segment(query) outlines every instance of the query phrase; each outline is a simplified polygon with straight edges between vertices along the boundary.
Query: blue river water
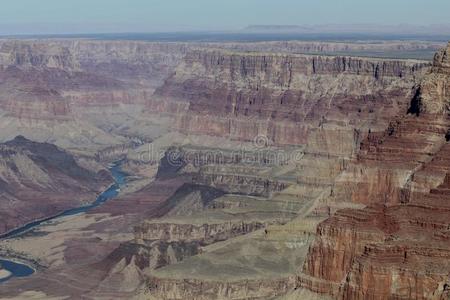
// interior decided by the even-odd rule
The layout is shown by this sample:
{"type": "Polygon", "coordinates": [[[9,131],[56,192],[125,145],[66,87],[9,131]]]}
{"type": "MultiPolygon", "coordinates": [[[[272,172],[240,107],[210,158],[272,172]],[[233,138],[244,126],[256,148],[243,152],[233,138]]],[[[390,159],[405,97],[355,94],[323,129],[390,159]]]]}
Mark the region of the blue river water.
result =
{"type": "Polygon", "coordinates": [[[18,263],[13,261],[5,260],[0,259],[0,268],[2,268],[10,272],[11,274],[10,276],[2,279],[0,277],[0,283],[5,282],[9,280],[14,277],[24,277],[32,275],[35,272],[34,269],[24,264],[18,263]]]}
{"type": "MultiPolygon", "coordinates": [[[[113,163],[109,169],[114,179],[115,183],[102,193],[97,198],[92,204],[72,209],[70,209],[59,214],[48,218],[32,222],[25,225],[0,236],[0,240],[15,238],[20,236],[46,223],[63,217],[75,215],[86,212],[101,205],[107,201],[118,196],[121,186],[126,183],[127,174],[121,170],[121,162],[113,163]]],[[[0,269],[2,268],[8,271],[12,274],[11,276],[0,280],[0,283],[5,282],[15,277],[24,277],[32,275],[35,271],[34,269],[24,264],[18,263],[14,261],[0,259],[0,269]]]]}

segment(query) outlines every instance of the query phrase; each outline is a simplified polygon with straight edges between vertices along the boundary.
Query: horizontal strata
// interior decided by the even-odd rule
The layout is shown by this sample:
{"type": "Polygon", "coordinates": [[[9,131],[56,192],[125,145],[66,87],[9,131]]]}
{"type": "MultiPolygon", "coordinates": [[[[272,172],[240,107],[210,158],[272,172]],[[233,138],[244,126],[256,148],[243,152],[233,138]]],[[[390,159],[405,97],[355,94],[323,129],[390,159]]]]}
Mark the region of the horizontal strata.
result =
{"type": "Polygon", "coordinates": [[[283,53],[313,53],[317,54],[321,53],[328,54],[339,53],[347,55],[364,56],[377,57],[375,56],[394,57],[426,57],[432,59],[432,54],[446,45],[442,42],[400,41],[370,42],[359,42],[353,43],[339,42],[297,41],[277,41],[269,42],[265,42],[217,43],[206,43],[206,47],[224,48],[234,51],[272,52],[283,53]]]}
{"type": "MultiPolygon", "coordinates": [[[[81,230],[83,238],[73,237],[50,251],[62,256],[64,263],[47,282],[64,272],[71,280],[50,282],[65,294],[69,289],[75,298],[79,295],[129,298],[125,294],[142,284],[158,299],[208,299],[220,296],[239,299],[266,298],[284,294],[300,285],[314,290],[352,299],[387,296],[377,282],[391,286],[400,300],[406,287],[416,284],[417,298],[430,292],[441,293],[445,285],[441,272],[429,267],[429,260],[439,263],[447,259],[448,213],[443,203],[449,189],[447,171],[435,168],[438,163],[429,161],[439,153],[445,140],[447,123],[435,115],[400,118],[400,124],[390,127],[391,121],[406,112],[416,91],[415,87],[430,68],[427,62],[412,60],[393,60],[335,56],[297,55],[189,49],[182,45],[151,45],[141,42],[48,42],[50,48],[43,47],[47,42],[7,46],[0,52],[5,65],[12,64],[25,73],[37,70],[33,78],[49,73],[47,91],[32,90],[31,96],[47,95],[52,88],[71,105],[67,112],[88,113],[97,106],[146,103],[148,111],[172,118],[173,128],[188,134],[214,135],[237,140],[253,141],[256,135],[266,135],[268,144],[305,146],[305,155],[300,162],[278,168],[269,163],[261,171],[230,161],[222,168],[209,161],[195,169],[190,166],[182,171],[195,173],[195,183],[219,187],[225,191],[259,196],[234,199],[227,198],[206,207],[205,199],[192,199],[174,208],[167,202],[177,190],[192,180],[191,174],[178,174],[178,169],[162,174],[158,172],[155,181],[116,201],[112,201],[93,212],[113,215],[115,219],[81,230]],[[380,201],[372,195],[382,195],[389,205],[372,207],[363,210],[349,209],[341,211],[320,225],[317,231],[318,239],[310,249],[304,270],[302,266],[318,221],[332,213],[327,208],[329,197],[339,197],[338,188],[332,184],[337,176],[344,181],[343,192],[355,203],[371,204],[380,201]],[[126,242],[115,237],[145,218],[164,217],[167,212],[176,214],[192,213],[193,223],[170,223],[168,219],[150,220],[136,227],[136,240],[126,242]],[[281,224],[291,217],[299,216],[298,226],[267,224],[266,220],[283,217],[281,224]],[[232,219],[199,222],[198,216],[216,216],[224,212],[232,215],[232,219]],[[408,177],[418,168],[432,172],[434,180],[424,181],[425,173],[420,177],[408,177]],[[83,240],[87,231],[97,234],[88,244],[83,240]],[[77,76],[61,81],[54,79],[79,72],[77,76]],[[318,214],[317,218],[304,219],[309,213],[318,214]],[[101,261],[93,267],[84,262],[101,261]],[[205,252],[201,245],[213,243],[205,252]],[[409,194],[409,184],[418,194],[409,194]],[[108,257],[104,256],[114,247],[118,247],[108,257]],[[431,279],[422,276],[423,272],[432,274],[431,279]],[[74,274],[68,272],[65,264],[70,265],[74,274]],[[347,161],[356,158],[355,166],[347,161]],[[245,221],[232,222],[242,216],[245,221]],[[266,176],[253,176],[259,171],[266,176]],[[158,87],[154,95],[150,87],[158,87]],[[296,275],[303,269],[307,274],[296,275]]],[[[98,156],[113,157],[126,151],[119,146],[107,150],[98,156]]],[[[30,278],[27,282],[46,290],[48,285],[30,278]]],[[[22,109],[24,118],[30,118],[33,113],[22,109]]],[[[437,66],[441,75],[445,74],[444,63],[437,66]]],[[[30,82],[30,78],[22,78],[21,84],[30,82]]],[[[445,163],[446,151],[440,154],[445,163]]]]}
{"type": "MultiPolygon", "coordinates": [[[[343,299],[363,299],[369,295],[379,300],[395,295],[400,299],[408,299],[412,295],[407,293],[413,285],[414,297],[427,300],[430,295],[441,295],[445,290],[441,287],[446,281],[447,276],[441,273],[441,266],[446,263],[449,249],[448,220],[449,209],[447,203],[450,196],[448,185],[448,169],[440,166],[436,167],[449,150],[445,143],[421,166],[420,160],[410,164],[414,159],[405,155],[403,164],[384,163],[379,159],[390,155],[386,152],[380,156],[376,163],[367,164],[363,160],[356,173],[367,177],[357,184],[357,188],[351,188],[351,183],[346,182],[348,199],[373,205],[388,202],[387,208],[377,207],[360,210],[350,210],[340,211],[333,217],[320,225],[317,231],[318,238],[309,253],[308,262],[305,267],[305,272],[320,280],[329,281],[331,287],[345,279],[347,283],[343,291],[343,299]],[[396,167],[407,166],[409,162],[410,170],[406,172],[395,172],[396,167]],[[376,172],[368,172],[367,169],[375,169],[378,165],[380,169],[376,172]],[[427,278],[420,277],[422,273],[430,274],[427,278]],[[410,181],[401,178],[411,177],[410,181]],[[402,202],[406,204],[393,204],[402,202]],[[414,175],[414,169],[418,170],[414,175]]],[[[395,133],[382,144],[389,145],[389,141],[396,138],[395,133]]],[[[330,289],[321,291],[336,294],[335,290],[330,289]]],[[[442,140],[437,144],[442,143],[444,132],[441,132],[442,140]]],[[[344,180],[339,184],[344,185],[344,180]]],[[[423,152],[428,155],[428,151],[423,152]]]]}
{"type": "Polygon", "coordinates": [[[135,241],[140,242],[160,240],[169,241],[179,241],[188,242],[195,241],[202,245],[211,244],[215,242],[229,239],[237,236],[246,234],[263,228],[265,224],[258,222],[237,222],[239,221],[225,223],[196,225],[192,224],[156,223],[147,221],[135,228],[135,241]]]}
{"type": "MultiPolygon", "coordinates": [[[[119,145],[127,142],[127,138],[104,129],[112,122],[124,123],[128,113],[134,116],[128,123],[134,123],[140,113],[140,109],[151,96],[155,87],[159,86],[181,60],[186,50],[183,44],[132,42],[73,40],[9,40],[0,40],[0,128],[0,141],[6,141],[20,134],[37,141],[52,141],[59,146],[85,151],[91,155],[94,151],[113,145],[119,145]],[[113,113],[114,117],[108,118],[113,113]]],[[[130,131],[135,130],[139,131],[138,125],[129,125],[130,131]]],[[[135,132],[127,132],[126,136],[135,136],[135,132]]]]}
{"type": "Polygon", "coordinates": [[[292,67],[292,72],[302,72],[306,74],[318,74],[323,73],[328,74],[334,72],[346,72],[350,74],[381,76],[407,76],[421,68],[430,65],[429,61],[410,59],[391,59],[325,55],[301,54],[265,52],[236,52],[218,49],[201,49],[188,51],[184,59],[186,63],[202,61],[205,67],[215,65],[222,66],[233,65],[237,66],[241,65],[243,71],[259,70],[264,71],[268,71],[278,62],[283,62],[291,65],[284,67],[292,67]]]}
{"type": "MultiPolygon", "coordinates": [[[[328,282],[321,291],[342,299],[445,299],[449,297],[449,284],[450,226],[448,202],[450,198],[450,169],[447,163],[450,152],[448,134],[450,127],[447,87],[449,80],[447,75],[450,68],[450,45],[437,54],[431,70],[425,77],[418,94],[412,104],[416,105],[412,115],[395,120],[383,134],[370,135],[362,145],[360,154],[339,181],[339,198],[367,204],[367,208],[361,210],[349,209],[340,211],[317,227],[317,240],[310,249],[304,269],[305,273],[320,281],[328,282]],[[352,182],[344,181],[351,178],[352,182]]],[[[310,289],[317,289],[311,284],[310,289]]]]}
{"type": "Polygon", "coordinates": [[[354,129],[361,127],[380,126],[383,121],[408,109],[412,89],[429,67],[429,63],[415,60],[390,60],[344,57],[259,53],[243,53],[218,50],[194,50],[188,52],[175,71],[156,92],[148,107],[149,112],[171,113],[175,119],[173,128],[189,133],[221,136],[239,140],[252,140],[259,135],[266,136],[274,143],[280,145],[299,145],[306,144],[317,135],[328,130],[336,132],[342,130],[345,137],[339,139],[351,144],[343,147],[342,151],[351,152],[353,148],[354,129]]]}
{"type": "Polygon", "coordinates": [[[178,300],[184,299],[189,300],[203,300],[220,298],[231,299],[263,299],[269,297],[281,296],[294,289],[296,285],[295,277],[287,278],[268,280],[251,280],[231,282],[215,281],[205,281],[193,279],[168,279],[150,278],[149,293],[157,299],[178,300]]]}

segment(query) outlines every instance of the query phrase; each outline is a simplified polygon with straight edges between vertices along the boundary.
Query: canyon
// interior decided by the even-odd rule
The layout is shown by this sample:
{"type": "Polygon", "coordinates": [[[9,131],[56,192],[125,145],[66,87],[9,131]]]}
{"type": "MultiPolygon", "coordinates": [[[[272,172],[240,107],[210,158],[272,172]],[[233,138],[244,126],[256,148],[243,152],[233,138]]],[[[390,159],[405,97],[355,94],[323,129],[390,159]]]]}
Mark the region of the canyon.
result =
{"type": "Polygon", "coordinates": [[[70,154],[50,144],[33,142],[19,135],[14,140],[0,144],[1,161],[0,178],[1,218],[0,235],[35,220],[45,218],[61,211],[87,203],[98,193],[112,183],[109,173],[103,169],[87,169],[80,166],[70,154]]]}
{"type": "Polygon", "coordinates": [[[0,240],[0,256],[27,262],[37,270],[33,275],[0,283],[1,298],[147,299],[448,299],[449,295],[450,228],[448,199],[450,187],[449,134],[450,44],[418,41],[344,42],[163,42],[52,39],[48,40],[0,40],[0,235],[28,223],[91,203],[114,182],[107,168],[118,161],[127,176],[117,197],[90,210],[45,222],[25,233],[0,240]],[[422,59],[437,50],[433,60],[422,59]]]}

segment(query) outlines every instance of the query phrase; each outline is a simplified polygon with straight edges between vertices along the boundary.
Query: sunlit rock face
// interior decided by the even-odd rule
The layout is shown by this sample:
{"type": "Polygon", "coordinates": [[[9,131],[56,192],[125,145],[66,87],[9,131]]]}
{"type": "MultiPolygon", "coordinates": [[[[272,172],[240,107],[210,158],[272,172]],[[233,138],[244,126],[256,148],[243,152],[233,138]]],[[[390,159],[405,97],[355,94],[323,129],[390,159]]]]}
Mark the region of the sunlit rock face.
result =
{"type": "Polygon", "coordinates": [[[0,135],[0,141],[9,140],[20,134],[38,141],[51,141],[64,148],[80,148],[87,152],[101,148],[125,143],[126,139],[120,136],[114,136],[103,128],[111,126],[99,121],[109,116],[132,113],[136,115],[150,98],[155,87],[159,86],[181,60],[186,50],[185,44],[167,44],[132,42],[60,40],[56,41],[28,40],[1,40],[0,46],[0,124],[3,129],[0,135]]]}
{"type": "Polygon", "coordinates": [[[224,136],[240,140],[250,140],[259,135],[267,136],[274,143],[280,145],[298,145],[305,144],[319,136],[324,142],[338,146],[336,152],[351,152],[353,148],[354,129],[362,127],[381,126],[393,116],[406,110],[415,83],[429,64],[416,61],[382,60],[346,57],[328,57],[297,55],[247,53],[207,50],[189,51],[182,62],[176,69],[174,75],[168,78],[163,86],[156,90],[155,99],[150,104],[149,111],[170,111],[176,115],[175,127],[186,132],[224,136]],[[327,134],[328,130],[344,134],[332,141],[325,138],[332,138],[333,134],[327,134]]]}
{"type": "MultiPolygon", "coordinates": [[[[413,87],[428,67],[428,62],[409,60],[397,60],[268,53],[250,53],[208,49],[210,48],[236,48],[241,50],[239,45],[229,44],[225,45],[172,43],[152,43],[129,41],[60,40],[56,41],[21,40],[1,40],[0,45],[0,112],[5,115],[1,140],[14,139],[13,128],[19,128],[17,133],[43,141],[50,140],[61,146],[76,147],[76,143],[84,147],[107,146],[125,143],[124,139],[102,131],[111,125],[99,121],[99,115],[106,114],[117,118],[117,112],[136,115],[144,106],[152,113],[173,113],[173,129],[189,133],[220,136],[238,140],[252,141],[256,136],[265,136],[272,143],[280,145],[309,145],[315,150],[336,154],[353,153],[356,143],[354,129],[382,127],[392,117],[405,109],[413,87]],[[71,134],[65,136],[58,125],[62,123],[71,134]],[[68,136],[82,136],[76,141],[68,136]]],[[[272,49],[270,44],[249,44],[244,47],[272,49]]]]}
{"type": "Polygon", "coordinates": [[[336,201],[349,201],[368,205],[362,210],[350,209],[339,211],[332,217],[318,226],[316,241],[310,249],[303,271],[317,279],[326,282],[320,290],[312,284],[309,288],[333,295],[340,299],[446,299],[449,295],[448,265],[450,252],[449,219],[449,176],[450,172],[448,132],[450,128],[448,113],[449,64],[448,47],[436,54],[432,68],[421,83],[418,92],[411,103],[410,114],[395,119],[383,134],[370,134],[361,145],[361,151],[336,183],[334,197],[336,201]]]}
{"type": "Polygon", "coordinates": [[[421,86],[421,96],[419,100],[421,105],[422,111],[433,114],[445,114],[449,112],[450,98],[450,42],[448,46],[440,51],[435,55],[431,72],[427,74],[421,86]]]}
{"type": "MultiPolygon", "coordinates": [[[[341,56],[299,55],[291,52],[364,51],[371,47],[378,49],[416,49],[426,45],[370,45],[327,43],[184,44],[117,41],[60,40],[56,41],[0,41],[0,140],[18,133],[69,148],[71,153],[41,142],[17,149],[22,139],[1,146],[5,154],[0,160],[0,189],[16,216],[5,214],[6,228],[88,202],[110,182],[101,167],[120,158],[130,177],[118,198],[88,212],[36,230],[47,241],[34,250],[35,236],[9,242],[11,249],[28,252],[24,244],[50,268],[22,281],[52,296],[131,299],[137,294],[148,299],[268,299],[298,292],[322,299],[330,297],[346,299],[397,299],[445,297],[446,277],[438,266],[448,269],[448,190],[450,167],[448,159],[449,124],[441,98],[436,112],[429,108],[435,97],[446,94],[444,84],[425,86],[437,74],[446,74],[445,51],[437,55],[433,66],[428,61],[341,56]],[[169,149],[177,150],[171,166],[169,149]],[[213,151],[221,156],[204,156],[213,151]]],[[[7,295],[16,295],[19,283],[10,282],[5,289],[7,295]]]]}

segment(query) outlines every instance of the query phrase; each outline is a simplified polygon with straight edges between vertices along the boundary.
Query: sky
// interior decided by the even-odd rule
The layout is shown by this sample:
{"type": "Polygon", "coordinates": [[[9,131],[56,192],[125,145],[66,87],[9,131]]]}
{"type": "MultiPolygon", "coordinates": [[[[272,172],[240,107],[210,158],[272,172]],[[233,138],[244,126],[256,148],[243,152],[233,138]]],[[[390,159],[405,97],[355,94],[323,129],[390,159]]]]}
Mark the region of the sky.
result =
{"type": "Polygon", "coordinates": [[[190,30],[237,30],[250,25],[299,25],[367,23],[396,25],[404,23],[422,25],[450,23],[450,0],[189,0],[13,0],[0,0],[0,34],[70,33],[133,32],[150,32],[190,30]]]}

